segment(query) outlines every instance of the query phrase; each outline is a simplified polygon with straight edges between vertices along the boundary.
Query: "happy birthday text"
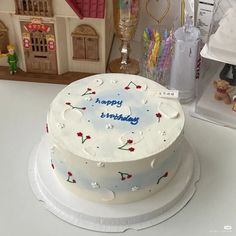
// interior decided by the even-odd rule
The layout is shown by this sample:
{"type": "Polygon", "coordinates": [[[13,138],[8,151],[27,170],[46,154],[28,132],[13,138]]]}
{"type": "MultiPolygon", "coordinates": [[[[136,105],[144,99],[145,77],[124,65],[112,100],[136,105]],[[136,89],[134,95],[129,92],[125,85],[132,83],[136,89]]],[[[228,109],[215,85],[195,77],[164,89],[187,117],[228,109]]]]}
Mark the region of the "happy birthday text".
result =
{"type": "Polygon", "coordinates": [[[111,119],[115,120],[128,122],[133,125],[137,125],[139,121],[139,117],[133,117],[129,115],[116,114],[106,113],[106,114],[103,112],[102,112],[100,117],[103,118],[111,119]]]}

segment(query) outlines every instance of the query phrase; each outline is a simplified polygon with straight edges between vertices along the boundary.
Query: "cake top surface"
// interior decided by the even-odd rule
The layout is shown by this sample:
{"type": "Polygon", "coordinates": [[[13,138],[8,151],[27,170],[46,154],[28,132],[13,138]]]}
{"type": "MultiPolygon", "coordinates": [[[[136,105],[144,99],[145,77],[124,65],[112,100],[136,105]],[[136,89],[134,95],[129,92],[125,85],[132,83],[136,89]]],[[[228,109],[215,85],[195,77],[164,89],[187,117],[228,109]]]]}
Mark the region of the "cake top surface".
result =
{"type": "Polygon", "coordinates": [[[56,145],[73,154],[89,160],[108,162],[133,161],[154,155],[166,149],[179,137],[183,130],[184,122],[184,114],[180,104],[177,99],[163,98],[159,96],[160,91],[169,91],[154,81],[136,75],[116,74],[101,74],[85,78],[74,82],[69,85],[58,94],[51,104],[47,119],[49,133],[56,145]]]}

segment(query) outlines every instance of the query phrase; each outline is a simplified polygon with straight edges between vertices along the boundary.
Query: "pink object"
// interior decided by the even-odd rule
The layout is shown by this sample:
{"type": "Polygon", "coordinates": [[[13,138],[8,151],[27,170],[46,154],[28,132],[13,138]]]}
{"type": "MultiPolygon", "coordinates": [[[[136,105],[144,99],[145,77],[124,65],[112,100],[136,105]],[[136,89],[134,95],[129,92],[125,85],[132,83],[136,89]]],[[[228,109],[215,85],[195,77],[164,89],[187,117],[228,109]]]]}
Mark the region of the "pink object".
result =
{"type": "Polygon", "coordinates": [[[158,65],[158,70],[163,71],[167,69],[170,63],[170,59],[171,55],[170,56],[171,51],[172,39],[170,35],[166,40],[164,49],[163,50],[162,55],[160,59],[160,61],[158,65]]]}
{"type": "Polygon", "coordinates": [[[78,16],[82,19],[85,17],[90,18],[104,18],[105,6],[105,0],[66,0],[66,1],[68,4],[78,16]]]}

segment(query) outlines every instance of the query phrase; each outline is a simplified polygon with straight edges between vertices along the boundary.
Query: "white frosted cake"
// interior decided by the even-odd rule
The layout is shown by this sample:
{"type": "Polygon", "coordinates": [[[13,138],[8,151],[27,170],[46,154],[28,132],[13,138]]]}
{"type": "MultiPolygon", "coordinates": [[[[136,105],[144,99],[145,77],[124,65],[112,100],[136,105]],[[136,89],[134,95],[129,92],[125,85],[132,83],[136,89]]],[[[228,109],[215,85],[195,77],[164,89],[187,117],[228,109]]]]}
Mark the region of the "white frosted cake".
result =
{"type": "Polygon", "coordinates": [[[176,172],[181,160],[181,142],[183,138],[184,116],[181,106],[177,99],[159,97],[159,92],[167,89],[150,80],[136,75],[114,74],[99,74],[72,83],[59,93],[51,104],[47,119],[48,135],[50,141],[51,159],[52,170],[65,188],[77,195],[88,200],[107,203],[127,203],[143,199],[155,193],[169,182],[176,172]]]}
{"type": "Polygon", "coordinates": [[[210,36],[208,46],[209,44],[209,49],[212,54],[221,59],[223,60],[221,61],[231,62],[231,64],[236,64],[236,29],[235,25],[236,19],[236,8],[230,8],[222,19],[219,24],[219,26],[216,32],[210,36]]]}

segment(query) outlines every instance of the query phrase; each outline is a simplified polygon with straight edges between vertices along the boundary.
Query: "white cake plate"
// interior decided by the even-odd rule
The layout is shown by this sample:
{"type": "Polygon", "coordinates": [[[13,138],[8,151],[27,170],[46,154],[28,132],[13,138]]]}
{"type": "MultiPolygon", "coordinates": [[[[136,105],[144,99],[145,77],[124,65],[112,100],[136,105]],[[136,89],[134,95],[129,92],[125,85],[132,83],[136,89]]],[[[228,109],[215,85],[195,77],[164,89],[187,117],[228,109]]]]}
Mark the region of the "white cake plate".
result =
{"type": "Polygon", "coordinates": [[[176,174],[167,186],[154,195],[146,199],[134,203],[115,205],[108,205],[87,201],[78,197],[67,190],[61,185],[52,171],[50,161],[51,161],[47,138],[45,135],[39,144],[34,149],[30,157],[29,168],[29,177],[31,186],[38,200],[43,201],[46,208],[51,212],[63,220],[69,223],[79,227],[95,231],[108,232],[122,232],[128,229],[140,230],[160,223],[174,215],[186,205],[192,197],[196,190],[196,183],[200,177],[200,165],[197,157],[188,143],[185,139],[182,146],[184,155],[181,164],[176,174]]]}

